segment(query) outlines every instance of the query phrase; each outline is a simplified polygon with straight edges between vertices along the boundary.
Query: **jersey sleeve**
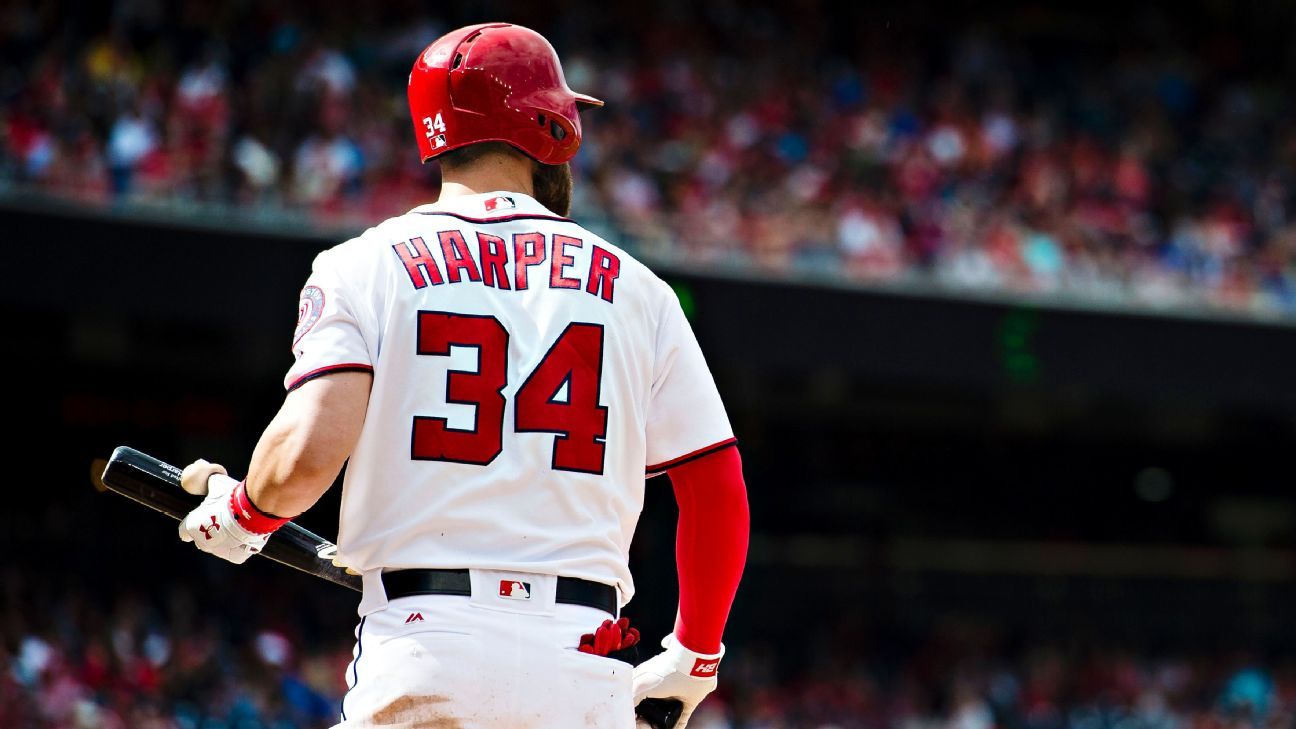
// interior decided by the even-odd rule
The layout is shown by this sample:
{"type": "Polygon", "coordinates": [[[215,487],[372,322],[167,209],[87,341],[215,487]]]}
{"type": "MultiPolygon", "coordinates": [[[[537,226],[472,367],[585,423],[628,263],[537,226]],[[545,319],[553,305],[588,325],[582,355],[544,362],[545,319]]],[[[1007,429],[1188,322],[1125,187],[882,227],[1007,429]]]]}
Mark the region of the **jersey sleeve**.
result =
{"type": "Polygon", "coordinates": [[[658,327],[653,382],[647,410],[646,439],[646,473],[651,476],[734,444],[735,440],[728,417],[696,338],[673,292],[669,295],[658,327]]]}
{"type": "Polygon", "coordinates": [[[296,360],[287,373],[284,382],[286,389],[290,391],[316,377],[339,371],[373,371],[374,351],[372,345],[376,340],[376,329],[354,278],[361,267],[347,266],[339,248],[320,253],[314,261],[311,274],[302,290],[292,348],[296,360]]]}

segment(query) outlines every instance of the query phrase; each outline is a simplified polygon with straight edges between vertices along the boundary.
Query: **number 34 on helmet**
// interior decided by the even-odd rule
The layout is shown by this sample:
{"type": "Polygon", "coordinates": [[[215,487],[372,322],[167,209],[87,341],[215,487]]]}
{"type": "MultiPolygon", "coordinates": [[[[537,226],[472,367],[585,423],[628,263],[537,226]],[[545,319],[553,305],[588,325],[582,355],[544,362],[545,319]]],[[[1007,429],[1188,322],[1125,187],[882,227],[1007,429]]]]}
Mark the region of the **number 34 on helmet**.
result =
{"type": "Polygon", "coordinates": [[[469,144],[494,141],[507,143],[544,165],[558,165],[570,161],[580,146],[582,135],[578,112],[580,108],[602,106],[602,101],[573,91],[568,87],[556,52],[543,36],[527,28],[502,22],[469,26],[448,33],[427,47],[416,60],[409,78],[408,100],[422,162],[469,144]]]}

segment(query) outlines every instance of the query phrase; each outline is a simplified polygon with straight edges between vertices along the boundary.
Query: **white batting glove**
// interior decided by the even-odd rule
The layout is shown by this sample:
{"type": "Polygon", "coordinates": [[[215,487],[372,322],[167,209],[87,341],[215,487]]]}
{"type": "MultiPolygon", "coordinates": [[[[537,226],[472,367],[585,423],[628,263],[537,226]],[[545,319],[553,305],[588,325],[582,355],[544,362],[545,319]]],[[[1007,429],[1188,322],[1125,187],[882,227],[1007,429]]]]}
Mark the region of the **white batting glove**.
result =
{"type": "Polygon", "coordinates": [[[675,729],[684,729],[693,711],[717,685],[717,668],[725,650],[723,644],[718,654],[703,654],[694,652],[682,646],[671,633],[662,640],[664,651],[635,667],[633,673],[634,704],[648,698],[677,699],[682,702],[682,712],[675,729]]]}
{"type": "Polygon", "coordinates": [[[243,527],[233,513],[231,497],[239,482],[227,476],[223,467],[200,460],[186,467],[182,481],[186,491],[201,493],[200,489],[206,486],[206,499],[183,519],[178,527],[181,541],[194,543],[198,549],[236,564],[241,564],[264,547],[271,535],[254,533],[243,527]]]}

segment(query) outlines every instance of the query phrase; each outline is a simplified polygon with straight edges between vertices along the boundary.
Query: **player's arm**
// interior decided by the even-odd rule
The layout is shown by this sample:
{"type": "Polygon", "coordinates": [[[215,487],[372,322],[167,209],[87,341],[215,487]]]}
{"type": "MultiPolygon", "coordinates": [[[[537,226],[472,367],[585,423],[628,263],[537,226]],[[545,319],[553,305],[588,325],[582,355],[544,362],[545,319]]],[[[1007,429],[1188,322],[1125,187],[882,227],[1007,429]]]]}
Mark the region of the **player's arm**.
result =
{"type": "Polygon", "coordinates": [[[652,389],[647,421],[647,474],[669,473],[680,510],[675,548],[680,587],[680,603],[674,632],[663,641],[664,652],[635,667],[634,684],[636,703],[649,698],[678,699],[682,705],[678,727],[684,727],[696,706],[716,687],[717,668],[724,651],[721,638],[746,559],[749,524],[747,493],[735,439],[715,384],[691,329],[675,297],[668,294],[659,317],[652,389]]]}
{"type": "Polygon", "coordinates": [[[288,394],[281,409],[264,432],[255,448],[246,480],[249,499],[263,512],[292,518],[310,508],[331,486],[354,449],[361,433],[372,384],[372,373],[347,370],[310,380],[288,394]]]}
{"type": "Polygon", "coordinates": [[[312,379],[289,392],[281,409],[264,432],[254,452],[247,479],[239,483],[227,477],[224,467],[201,460],[189,465],[182,475],[182,487],[193,493],[207,493],[207,498],[180,523],[180,539],[194,542],[199,549],[239,564],[260,550],[275,530],[313,505],[333,483],[356,444],[362,429],[373,377],[369,372],[343,371],[312,379]]]}
{"type": "Polygon", "coordinates": [[[686,725],[694,709],[716,687],[719,662],[725,652],[721,637],[744,569],[749,537],[749,515],[747,493],[737,446],[731,443],[719,449],[671,468],[669,472],[679,507],[676,548],[680,600],[674,632],[663,640],[663,652],[636,667],[634,674],[636,702],[649,698],[676,699],[683,703],[679,726],[686,725]]]}
{"type": "Polygon", "coordinates": [[[355,285],[373,277],[359,248],[349,243],[318,255],[298,306],[299,319],[292,346],[296,360],[285,377],[286,399],[257,444],[245,482],[230,480],[221,466],[199,460],[185,469],[181,484],[192,493],[207,493],[207,499],[180,524],[180,539],[193,542],[201,549],[239,564],[261,549],[273,531],[314,504],[331,485],[359,440],[372,384],[373,360],[368,342],[376,340],[377,320],[364,294],[365,287],[355,285]]]}
{"type": "Polygon", "coordinates": [[[680,646],[699,654],[720,654],[722,634],[745,566],[749,537],[749,508],[740,455],[736,444],[674,468],[669,471],[679,509],[676,544],[676,554],[680,600],[674,635],[680,646]]]}

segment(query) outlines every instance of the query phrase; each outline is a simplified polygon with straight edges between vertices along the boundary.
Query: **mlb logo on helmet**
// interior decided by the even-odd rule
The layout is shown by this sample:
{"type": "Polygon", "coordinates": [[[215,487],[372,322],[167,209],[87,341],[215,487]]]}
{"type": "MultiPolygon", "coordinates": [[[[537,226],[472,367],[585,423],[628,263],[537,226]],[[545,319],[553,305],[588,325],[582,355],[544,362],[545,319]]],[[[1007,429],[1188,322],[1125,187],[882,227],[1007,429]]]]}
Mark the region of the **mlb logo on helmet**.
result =
{"type": "Polygon", "coordinates": [[[496,196],[485,201],[484,206],[486,211],[490,212],[498,210],[512,209],[516,207],[515,201],[511,197],[501,196],[496,196]]]}
{"type": "Polygon", "coordinates": [[[525,582],[509,580],[501,580],[499,587],[499,595],[503,598],[519,600],[530,600],[530,584],[525,582]]]}

